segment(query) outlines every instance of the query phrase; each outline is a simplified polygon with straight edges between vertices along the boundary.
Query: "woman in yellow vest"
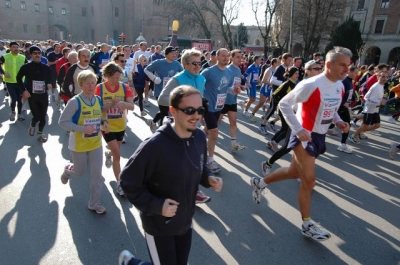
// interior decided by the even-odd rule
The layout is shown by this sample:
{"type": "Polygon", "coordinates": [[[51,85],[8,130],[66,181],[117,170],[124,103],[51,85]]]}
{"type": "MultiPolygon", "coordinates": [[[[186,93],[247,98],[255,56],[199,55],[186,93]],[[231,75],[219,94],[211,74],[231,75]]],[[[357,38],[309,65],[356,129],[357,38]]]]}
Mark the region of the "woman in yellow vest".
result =
{"type": "MultiPolygon", "coordinates": [[[[97,83],[97,76],[89,70],[85,70],[80,72],[77,78],[78,84],[82,88],[82,92],[69,100],[59,120],[59,126],[70,133],[68,146],[71,152],[73,163],[65,166],[61,179],[63,184],[67,184],[70,176],[82,176],[85,172],[88,161],[90,165],[90,198],[88,208],[95,211],[100,215],[106,212],[105,207],[101,205],[100,200],[101,192],[103,187],[104,181],[102,174],[102,163],[103,155],[100,128],[102,124],[104,132],[109,133],[109,127],[107,121],[103,119],[101,113],[104,108],[100,97],[93,94],[97,83]]],[[[105,110],[111,105],[104,107],[105,110]]]]}
{"type": "Polygon", "coordinates": [[[128,85],[120,82],[120,77],[124,70],[120,66],[113,62],[110,62],[102,68],[101,72],[103,77],[106,81],[98,85],[95,90],[95,95],[99,96],[105,104],[112,107],[103,110],[103,119],[107,119],[110,130],[109,134],[103,132],[103,136],[110,150],[105,152],[105,157],[106,159],[105,164],[108,169],[113,165],[113,170],[117,183],[117,194],[124,195],[122,188],[120,186],[119,176],[121,171],[120,160],[120,149],[125,132],[126,124],[126,119],[125,110],[134,110],[134,105],[133,100],[134,96],[128,85]]]}

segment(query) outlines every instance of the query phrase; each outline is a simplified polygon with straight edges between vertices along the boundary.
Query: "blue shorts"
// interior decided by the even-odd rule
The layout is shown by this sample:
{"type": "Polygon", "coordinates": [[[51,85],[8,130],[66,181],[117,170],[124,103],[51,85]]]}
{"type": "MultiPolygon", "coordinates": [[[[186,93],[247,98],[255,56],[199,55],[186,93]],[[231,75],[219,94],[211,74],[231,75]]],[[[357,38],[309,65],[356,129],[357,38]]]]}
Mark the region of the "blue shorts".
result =
{"type": "Polygon", "coordinates": [[[256,98],[256,94],[257,90],[256,85],[252,85],[251,88],[247,88],[247,94],[249,98],[256,98]]]}
{"type": "Polygon", "coordinates": [[[312,132],[311,135],[312,141],[310,142],[302,142],[297,138],[295,133],[293,131],[292,133],[288,144],[288,148],[293,148],[299,144],[303,144],[304,149],[312,156],[316,158],[321,154],[322,154],[326,151],[325,140],[326,135],[324,134],[320,134],[312,132]]]}
{"type": "Polygon", "coordinates": [[[218,122],[221,112],[222,111],[212,112],[208,111],[204,116],[204,120],[206,124],[207,128],[207,129],[211,130],[212,129],[218,128],[218,122]]]}
{"type": "Polygon", "coordinates": [[[267,84],[263,84],[260,90],[260,94],[264,95],[266,97],[270,97],[271,93],[271,87],[266,85],[267,84]]]}

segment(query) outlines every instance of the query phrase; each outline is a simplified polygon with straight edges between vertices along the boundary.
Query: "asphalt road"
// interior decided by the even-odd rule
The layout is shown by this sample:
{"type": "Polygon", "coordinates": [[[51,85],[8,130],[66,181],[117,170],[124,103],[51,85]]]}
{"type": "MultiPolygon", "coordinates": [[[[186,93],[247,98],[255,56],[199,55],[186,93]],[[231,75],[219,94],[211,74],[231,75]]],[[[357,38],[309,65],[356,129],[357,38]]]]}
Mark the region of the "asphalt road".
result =
{"type": "MultiPolygon", "coordinates": [[[[210,203],[198,206],[193,221],[194,230],[189,265],[230,264],[400,264],[400,233],[399,229],[400,211],[400,178],[399,169],[400,153],[397,161],[390,160],[388,153],[390,141],[400,141],[400,126],[386,122],[388,117],[383,115],[380,136],[367,134],[369,138],[359,145],[349,144],[354,150],[353,154],[339,153],[336,148],[340,141],[339,137],[327,137],[327,152],[317,160],[317,185],[312,196],[312,217],[332,234],[332,238],[324,242],[317,242],[303,237],[300,230],[301,220],[297,205],[297,192],[299,184],[295,179],[271,185],[259,205],[253,203],[249,181],[251,177],[261,176],[260,162],[273,153],[264,144],[273,135],[261,136],[257,128],[260,122],[260,113],[256,124],[238,113],[238,140],[249,148],[236,153],[230,152],[227,118],[223,120],[216,150],[216,161],[223,167],[220,175],[224,181],[223,191],[219,193],[205,189],[201,189],[213,198],[210,203]]],[[[73,179],[66,185],[61,184],[60,177],[63,167],[70,157],[67,146],[68,136],[57,124],[60,114],[52,102],[48,112],[48,125],[44,132],[49,134],[49,141],[43,144],[27,134],[29,120],[9,122],[9,99],[5,97],[4,90],[0,90],[0,122],[4,123],[0,131],[0,264],[117,264],[117,258],[121,250],[128,249],[138,257],[149,260],[138,211],[125,198],[115,194],[116,183],[111,169],[103,168],[103,175],[106,179],[101,202],[107,209],[106,215],[98,215],[87,209],[89,185],[88,176],[73,179]]],[[[141,141],[151,135],[137,108],[134,114],[130,113],[127,132],[127,143],[122,146],[122,166],[141,141]]],[[[292,155],[286,155],[273,167],[287,166],[292,155]]],[[[157,108],[152,98],[152,106],[145,109],[153,117],[157,108]]]]}

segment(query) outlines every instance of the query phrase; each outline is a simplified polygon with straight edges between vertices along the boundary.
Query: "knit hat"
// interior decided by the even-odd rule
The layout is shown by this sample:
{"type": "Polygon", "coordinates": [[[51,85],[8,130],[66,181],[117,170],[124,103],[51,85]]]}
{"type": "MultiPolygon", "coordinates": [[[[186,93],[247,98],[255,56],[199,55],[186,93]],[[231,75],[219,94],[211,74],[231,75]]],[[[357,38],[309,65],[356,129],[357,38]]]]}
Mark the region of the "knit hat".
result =
{"type": "Polygon", "coordinates": [[[299,71],[300,70],[296,67],[291,67],[288,72],[288,76],[289,78],[293,76],[295,73],[299,71]]]}
{"type": "Polygon", "coordinates": [[[171,46],[167,46],[169,47],[166,47],[165,51],[165,55],[170,54],[168,53],[172,52],[177,50],[173,47],[171,46]]]}
{"type": "Polygon", "coordinates": [[[29,53],[31,54],[35,51],[37,51],[41,52],[40,48],[38,46],[34,45],[32,45],[29,49],[29,53]]]}

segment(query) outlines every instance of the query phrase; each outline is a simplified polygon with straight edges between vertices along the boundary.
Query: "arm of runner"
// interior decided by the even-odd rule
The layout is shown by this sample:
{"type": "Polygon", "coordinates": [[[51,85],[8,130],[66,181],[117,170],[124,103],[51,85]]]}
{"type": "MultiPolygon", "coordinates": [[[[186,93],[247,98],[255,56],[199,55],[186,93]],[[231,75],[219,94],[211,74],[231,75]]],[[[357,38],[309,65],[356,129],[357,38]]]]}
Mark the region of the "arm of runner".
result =
{"type": "Polygon", "coordinates": [[[150,79],[152,81],[156,84],[160,84],[161,83],[161,79],[153,74],[153,73],[148,70],[147,69],[146,67],[144,70],[145,73],[150,79]]]}
{"type": "Polygon", "coordinates": [[[75,114],[78,110],[78,104],[76,99],[71,99],[73,100],[69,100],[59,119],[58,123],[60,127],[66,131],[79,132],[84,132],[84,126],[76,125],[78,124],[73,123],[72,119],[75,114]]]}

